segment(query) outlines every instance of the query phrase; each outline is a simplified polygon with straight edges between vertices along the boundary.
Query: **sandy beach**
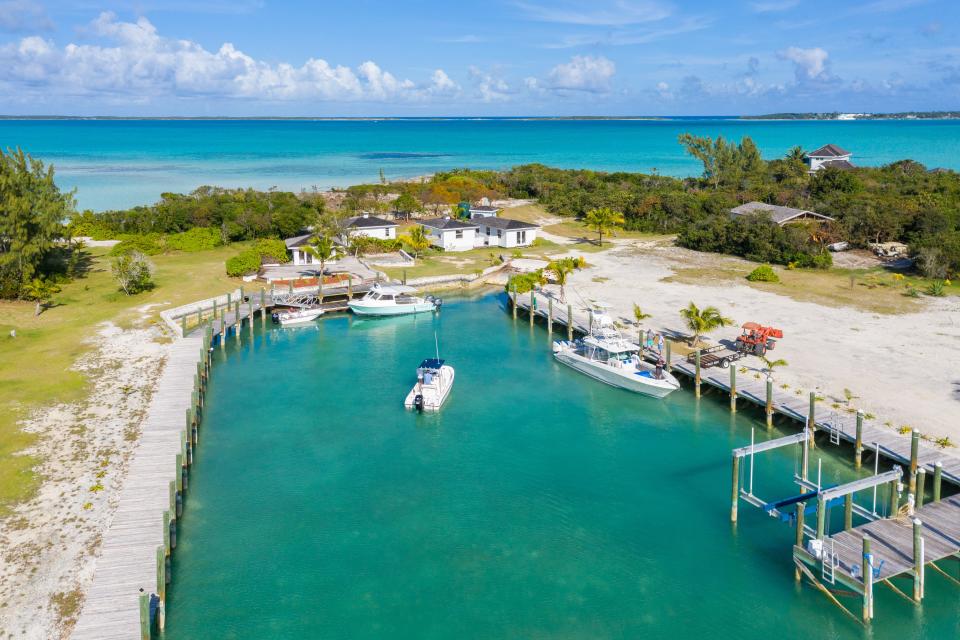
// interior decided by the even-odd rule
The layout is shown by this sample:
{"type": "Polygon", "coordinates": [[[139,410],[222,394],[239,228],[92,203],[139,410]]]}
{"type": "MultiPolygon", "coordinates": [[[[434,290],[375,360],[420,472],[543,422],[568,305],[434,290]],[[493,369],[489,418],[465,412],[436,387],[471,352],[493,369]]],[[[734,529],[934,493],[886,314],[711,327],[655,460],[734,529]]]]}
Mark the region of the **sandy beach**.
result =
{"type": "MultiPolygon", "coordinates": [[[[960,305],[956,298],[925,298],[918,311],[899,314],[879,314],[846,306],[840,307],[802,301],[735,282],[694,284],[665,280],[684,267],[713,264],[719,257],[680,249],[668,241],[643,242],[619,240],[615,249],[587,255],[590,267],[573,275],[566,295],[574,301],[597,300],[611,304],[614,316],[632,324],[634,302],[653,317],[643,323],[653,330],[685,331],[678,311],[692,301],[702,308],[713,304],[737,324],[711,333],[711,340],[736,337],[743,322],[754,321],[782,328],[785,334],[772,357],[785,359],[790,364],[775,371],[776,382],[797,389],[818,391],[830,403],[845,403],[844,388],[854,394],[852,405],[876,416],[878,421],[893,428],[914,427],[930,438],[949,437],[954,444],[960,443],[960,367],[960,305]]],[[[758,370],[763,365],[757,358],[747,358],[744,365],[758,370]]],[[[756,265],[742,260],[745,274],[756,265]]]]}
{"type": "Polygon", "coordinates": [[[90,394],[80,403],[54,405],[35,412],[25,423],[24,428],[39,436],[35,446],[23,453],[35,455],[42,461],[36,472],[43,478],[40,490],[31,500],[16,507],[13,514],[0,522],[0,607],[0,636],[37,640],[68,637],[87,587],[92,580],[102,536],[111,522],[130,456],[140,435],[140,425],[165,361],[166,346],[158,327],[124,329],[106,322],[91,339],[92,349],[73,367],[89,378],[90,394]]]}

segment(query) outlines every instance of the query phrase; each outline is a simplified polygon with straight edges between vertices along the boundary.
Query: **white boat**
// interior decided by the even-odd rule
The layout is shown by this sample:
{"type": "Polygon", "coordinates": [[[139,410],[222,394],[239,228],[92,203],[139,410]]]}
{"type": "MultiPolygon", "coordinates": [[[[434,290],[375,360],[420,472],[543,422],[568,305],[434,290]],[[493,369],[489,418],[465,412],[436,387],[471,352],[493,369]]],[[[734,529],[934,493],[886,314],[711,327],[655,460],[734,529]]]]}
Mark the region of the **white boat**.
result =
{"type": "Polygon", "coordinates": [[[415,409],[419,411],[435,412],[439,410],[451,391],[455,375],[454,367],[444,364],[444,360],[436,358],[424,359],[417,369],[417,381],[406,397],[404,405],[407,409],[415,409]]]}
{"type": "Polygon", "coordinates": [[[284,326],[298,325],[311,323],[324,313],[324,309],[320,308],[305,308],[303,309],[289,310],[272,314],[272,318],[274,322],[284,326]]]}
{"type": "Polygon", "coordinates": [[[417,290],[407,286],[386,286],[375,283],[369,292],[358,300],[352,300],[348,302],[348,306],[355,314],[369,316],[389,316],[438,311],[443,301],[432,296],[422,297],[412,295],[417,290]]]}
{"type": "Polygon", "coordinates": [[[656,398],[662,398],[681,386],[676,378],[666,371],[660,363],[656,365],[645,362],[640,354],[642,348],[622,337],[610,318],[602,309],[594,310],[593,323],[590,334],[575,342],[557,341],[553,344],[554,357],[560,362],[606,384],[656,398]]]}

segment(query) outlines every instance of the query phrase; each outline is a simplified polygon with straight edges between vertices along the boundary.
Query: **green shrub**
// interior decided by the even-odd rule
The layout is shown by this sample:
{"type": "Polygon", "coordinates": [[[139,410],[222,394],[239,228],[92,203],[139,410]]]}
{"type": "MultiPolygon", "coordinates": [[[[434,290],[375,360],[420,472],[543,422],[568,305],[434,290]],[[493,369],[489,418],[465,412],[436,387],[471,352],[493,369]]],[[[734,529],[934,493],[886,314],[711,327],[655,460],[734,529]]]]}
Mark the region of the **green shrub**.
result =
{"type": "Polygon", "coordinates": [[[120,242],[111,249],[110,256],[120,256],[135,251],[147,255],[156,255],[162,253],[165,248],[165,239],[158,234],[134,235],[127,235],[119,236],[120,242]]]}
{"type": "Polygon", "coordinates": [[[207,227],[196,227],[187,231],[167,236],[166,241],[168,249],[190,252],[193,252],[212,249],[224,245],[222,235],[218,229],[207,227]]]}
{"type": "Polygon", "coordinates": [[[248,249],[231,258],[226,261],[226,272],[228,276],[234,277],[238,277],[258,272],[261,265],[261,255],[254,249],[248,249]]]}
{"type": "Polygon", "coordinates": [[[746,277],[747,280],[753,282],[766,282],[779,283],[780,281],[779,277],[770,265],[766,264],[757,267],[749,274],[746,277]]]}
{"type": "Polygon", "coordinates": [[[281,264],[289,262],[291,258],[283,240],[275,239],[261,239],[256,242],[253,249],[258,256],[269,257],[274,261],[281,264]]]}
{"type": "Polygon", "coordinates": [[[505,288],[508,293],[512,291],[515,285],[516,291],[519,294],[530,292],[536,285],[542,284],[546,280],[541,269],[534,272],[514,275],[509,278],[505,288]]]}

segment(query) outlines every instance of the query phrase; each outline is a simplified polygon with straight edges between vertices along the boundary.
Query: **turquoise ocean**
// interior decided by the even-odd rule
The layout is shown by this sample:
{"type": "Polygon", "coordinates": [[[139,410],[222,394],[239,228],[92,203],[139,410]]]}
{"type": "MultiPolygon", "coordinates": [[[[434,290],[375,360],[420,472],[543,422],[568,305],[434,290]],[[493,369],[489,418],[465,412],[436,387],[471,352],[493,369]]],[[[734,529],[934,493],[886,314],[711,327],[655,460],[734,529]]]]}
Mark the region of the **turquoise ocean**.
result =
{"type": "MultiPolygon", "coordinates": [[[[772,437],[794,433],[797,425],[784,422],[768,433],[759,411],[745,407],[731,415],[726,397],[710,391],[698,401],[687,387],[658,402],[601,384],[553,361],[546,328],[512,320],[501,294],[446,299],[442,314],[370,320],[339,314],[302,329],[260,328],[214,351],[214,371],[173,560],[166,633],[168,640],[325,638],[344,639],[647,638],[657,640],[908,640],[960,638],[957,586],[928,570],[925,602],[918,608],[880,584],[876,588],[876,619],[869,630],[847,617],[812,586],[795,583],[791,558],[794,529],[741,502],[739,525],[730,525],[731,449],[772,437]],[[401,407],[421,358],[433,356],[436,331],[441,356],[457,369],[455,388],[440,414],[417,415],[401,407]]],[[[759,455],[753,475],[754,493],[769,500],[795,495],[796,448],[759,455]]],[[[855,479],[851,450],[825,442],[812,453],[812,476],[822,460],[822,483],[828,485],[855,479]]],[[[842,527],[842,508],[833,508],[832,532],[842,527]]],[[[871,495],[858,493],[858,501],[870,508],[871,495]]],[[[841,598],[858,613],[856,598],[841,598]]],[[[944,563],[955,576],[957,562],[944,563]]]]}
{"type": "Polygon", "coordinates": [[[363,121],[241,120],[237,121],[117,120],[0,120],[0,147],[20,147],[55,166],[61,188],[76,188],[79,207],[101,210],[153,203],[164,192],[187,192],[201,185],[309,190],[378,180],[381,168],[389,179],[408,178],[457,167],[500,169],[535,162],[557,167],[652,172],[675,176],[697,175],[701,169],[676,142],[681,132],[735,139],[751,135],[767,159],[779,157],[796,144],[808,149],[832,142],[852,151],[854,163],[874,166],[909,157],[932,167],[960,168],[960,121],[747,121],[730,118],[675,118],[660,120],[625,120],[421,119],[363,121]]]}

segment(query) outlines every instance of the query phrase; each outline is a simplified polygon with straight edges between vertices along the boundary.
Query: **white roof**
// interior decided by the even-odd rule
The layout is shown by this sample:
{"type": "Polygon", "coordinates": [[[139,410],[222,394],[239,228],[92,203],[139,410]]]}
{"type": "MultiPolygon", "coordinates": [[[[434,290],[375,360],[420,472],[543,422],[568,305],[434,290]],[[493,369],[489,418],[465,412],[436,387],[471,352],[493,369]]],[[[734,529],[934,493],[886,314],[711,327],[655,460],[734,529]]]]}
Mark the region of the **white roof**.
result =
{"type": "Polygon", "coordinates": [[[584,338],[584,343],[603,349],[611,353],[638,352],[640,347],[621,338],[610,340],[590,335],[584,338]]]}
{"type": "Polygon", "coordinates": [[[375,284],[372,289],[381,293],[390,294],[414,293],[417,290],[413,287],[404,285],[385,285],[375,284]]]}

